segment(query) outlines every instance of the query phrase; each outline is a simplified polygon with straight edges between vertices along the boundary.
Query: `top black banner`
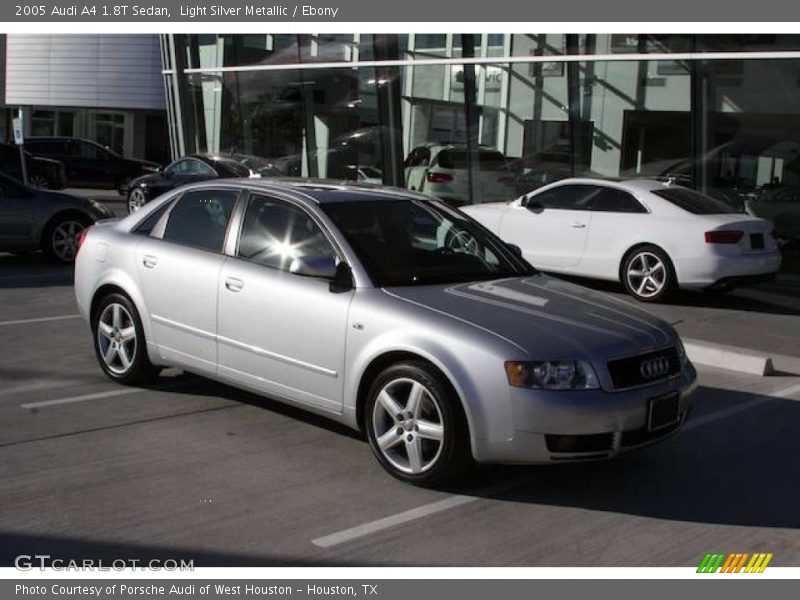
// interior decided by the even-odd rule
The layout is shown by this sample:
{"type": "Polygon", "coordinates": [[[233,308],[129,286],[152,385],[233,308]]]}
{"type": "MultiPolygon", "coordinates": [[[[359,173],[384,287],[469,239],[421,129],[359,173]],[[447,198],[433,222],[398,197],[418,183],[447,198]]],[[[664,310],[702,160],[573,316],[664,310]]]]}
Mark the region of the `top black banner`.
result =
{"type": "Polygon", "coordinates": [[[633,0],[572,0],[568,2],[521,2],[517,0],[471,0],[436,2],[425,0],[308,0],[304,3],[263,3],[246,0],[183,1],[179,0],[125,1],[105,1],[35,0],[31,2],[3,3],[0,7],[3,22],[248,22],[257,23],[280,22],[468,22],[707,22],[800,22],[800,3],[788,3],[784,0],[730,0],[722,4],[717,0],[672,0],[668,2],[633,0]]]}

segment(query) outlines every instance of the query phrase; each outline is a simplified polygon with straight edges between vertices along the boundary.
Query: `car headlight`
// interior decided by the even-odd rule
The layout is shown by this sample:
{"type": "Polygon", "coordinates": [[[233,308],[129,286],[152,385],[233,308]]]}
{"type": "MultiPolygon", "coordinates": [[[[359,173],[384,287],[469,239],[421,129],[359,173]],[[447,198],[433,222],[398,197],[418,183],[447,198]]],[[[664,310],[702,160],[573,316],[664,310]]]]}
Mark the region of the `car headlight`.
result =
{"type": "Polygon", "coordinates": [[[509,384],[514,387],[561,390],[581,390],[596,389],[600,387],[596,373],[590,364],[584,361],[541,361],[531,362],[509,361],[504,364],[509,384]]]}
{"type": "Polygon", "coordinates": [[[680,363],[681,366],[685,366],[689,361],[685,348],[681,339],[678,336],[676,339],[676,347],[680,363]]]}

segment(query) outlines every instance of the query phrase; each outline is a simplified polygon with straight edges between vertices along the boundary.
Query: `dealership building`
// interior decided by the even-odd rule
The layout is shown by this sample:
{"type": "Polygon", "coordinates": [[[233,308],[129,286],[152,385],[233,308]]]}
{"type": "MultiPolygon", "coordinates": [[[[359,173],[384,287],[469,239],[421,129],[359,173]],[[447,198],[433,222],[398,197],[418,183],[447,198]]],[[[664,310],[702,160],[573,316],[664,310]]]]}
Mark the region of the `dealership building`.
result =
{"type": "Polygon", "coordinates": [[[5,106],[3,118],[0,122],[0,137],[7,142],[11,139],[11,120],[22,110],[25,136],[64,136],[90,139],[110,148],[123,155],[163,162],[169,160],[169,142],[165,133],[167,127],[160,38],[156,35],[45,35],[8,34],[0,36],[0,52],[4,66],[0,88],[0,103],[5,106]]]}
{"type": "Polygon", "coordinates": [[[511,174],[510,197],[564,176],[668,176],[739,204],[775,189],[800,189],[800,35],[472,34],[367,35],[363,34],[280,35],[276,34],[162,35],[165,83],[172,153],[233,152],[261,157],[284,174],[353,179],[359,167],[371,167],[388,184],[405,186],[409,166],[422,163],[442,145],[456,145],[455,177],[467,178],[465,202],[479,202],[487,172],[494,177],[500,152],[511,174]]]}

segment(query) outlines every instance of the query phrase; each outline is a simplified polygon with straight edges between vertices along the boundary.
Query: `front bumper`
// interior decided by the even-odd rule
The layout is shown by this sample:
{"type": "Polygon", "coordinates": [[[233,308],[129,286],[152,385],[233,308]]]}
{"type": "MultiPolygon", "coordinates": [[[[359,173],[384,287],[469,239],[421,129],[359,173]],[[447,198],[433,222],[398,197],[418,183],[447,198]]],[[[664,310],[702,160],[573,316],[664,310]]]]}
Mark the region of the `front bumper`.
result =
{"type": "Polygon", "coordinates": [[[475,458],[480,462],[494,463],[535,464],[604,459],[660,441],[677,432],[686,421],[692,409],[692,395],[696,388],[696,370],[688,362],[679,374],[670,379],[654,385],[614,392],[599,390],[571,392],[536,390],[513,388],[511,394],[511,406],[515,428],[511,438],[504,440],[480,440],[475,449],[475,458]],[[678,419],[675,423],[653,430],[648,429],[648,413],[650,400],[678,394],[678,419]]]}

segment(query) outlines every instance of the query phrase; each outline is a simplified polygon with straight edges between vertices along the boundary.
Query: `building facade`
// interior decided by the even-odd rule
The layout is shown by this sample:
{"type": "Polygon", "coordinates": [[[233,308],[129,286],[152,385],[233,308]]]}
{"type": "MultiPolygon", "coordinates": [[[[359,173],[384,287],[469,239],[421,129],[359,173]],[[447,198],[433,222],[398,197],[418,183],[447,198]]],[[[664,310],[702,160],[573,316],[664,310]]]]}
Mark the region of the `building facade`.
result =
{"type": "Polygon", "coordinates": [[[3,88],[6,117],[2,125],[2,139],[10,138],[10,119],[22,108],[25,135],[30,136],[64,136],[91,139],[123,155],[163,162],[169,159],[169,142],[166,135],[167,126],[160,40],[157,35],[25,35],[7,34],[3,44],[5,70],[3,88]]]}
{"type": "Polygon", "coordinates": [[[359,167],[370,167],[387,185],[425,187],[425,181],[414,182],[413,167],[424,162],[426,153],[446,145],[457,149],[457,159],[449,160],[455,177],[467,178],[463,202],[481,202],[485,188],[501,178],[509,199],[551,181],[568,176],[670,176],[739,206],[782,193],[784,201],[800,203],[800,35],[432,34],[384,35],[244,35],[162,35],[172,154],[196,152],[234,152],[257,156],[282,173],[305,177],[354,178],[359,167]],[[498,155],[509,175],[499,177],[498,155]]]}

